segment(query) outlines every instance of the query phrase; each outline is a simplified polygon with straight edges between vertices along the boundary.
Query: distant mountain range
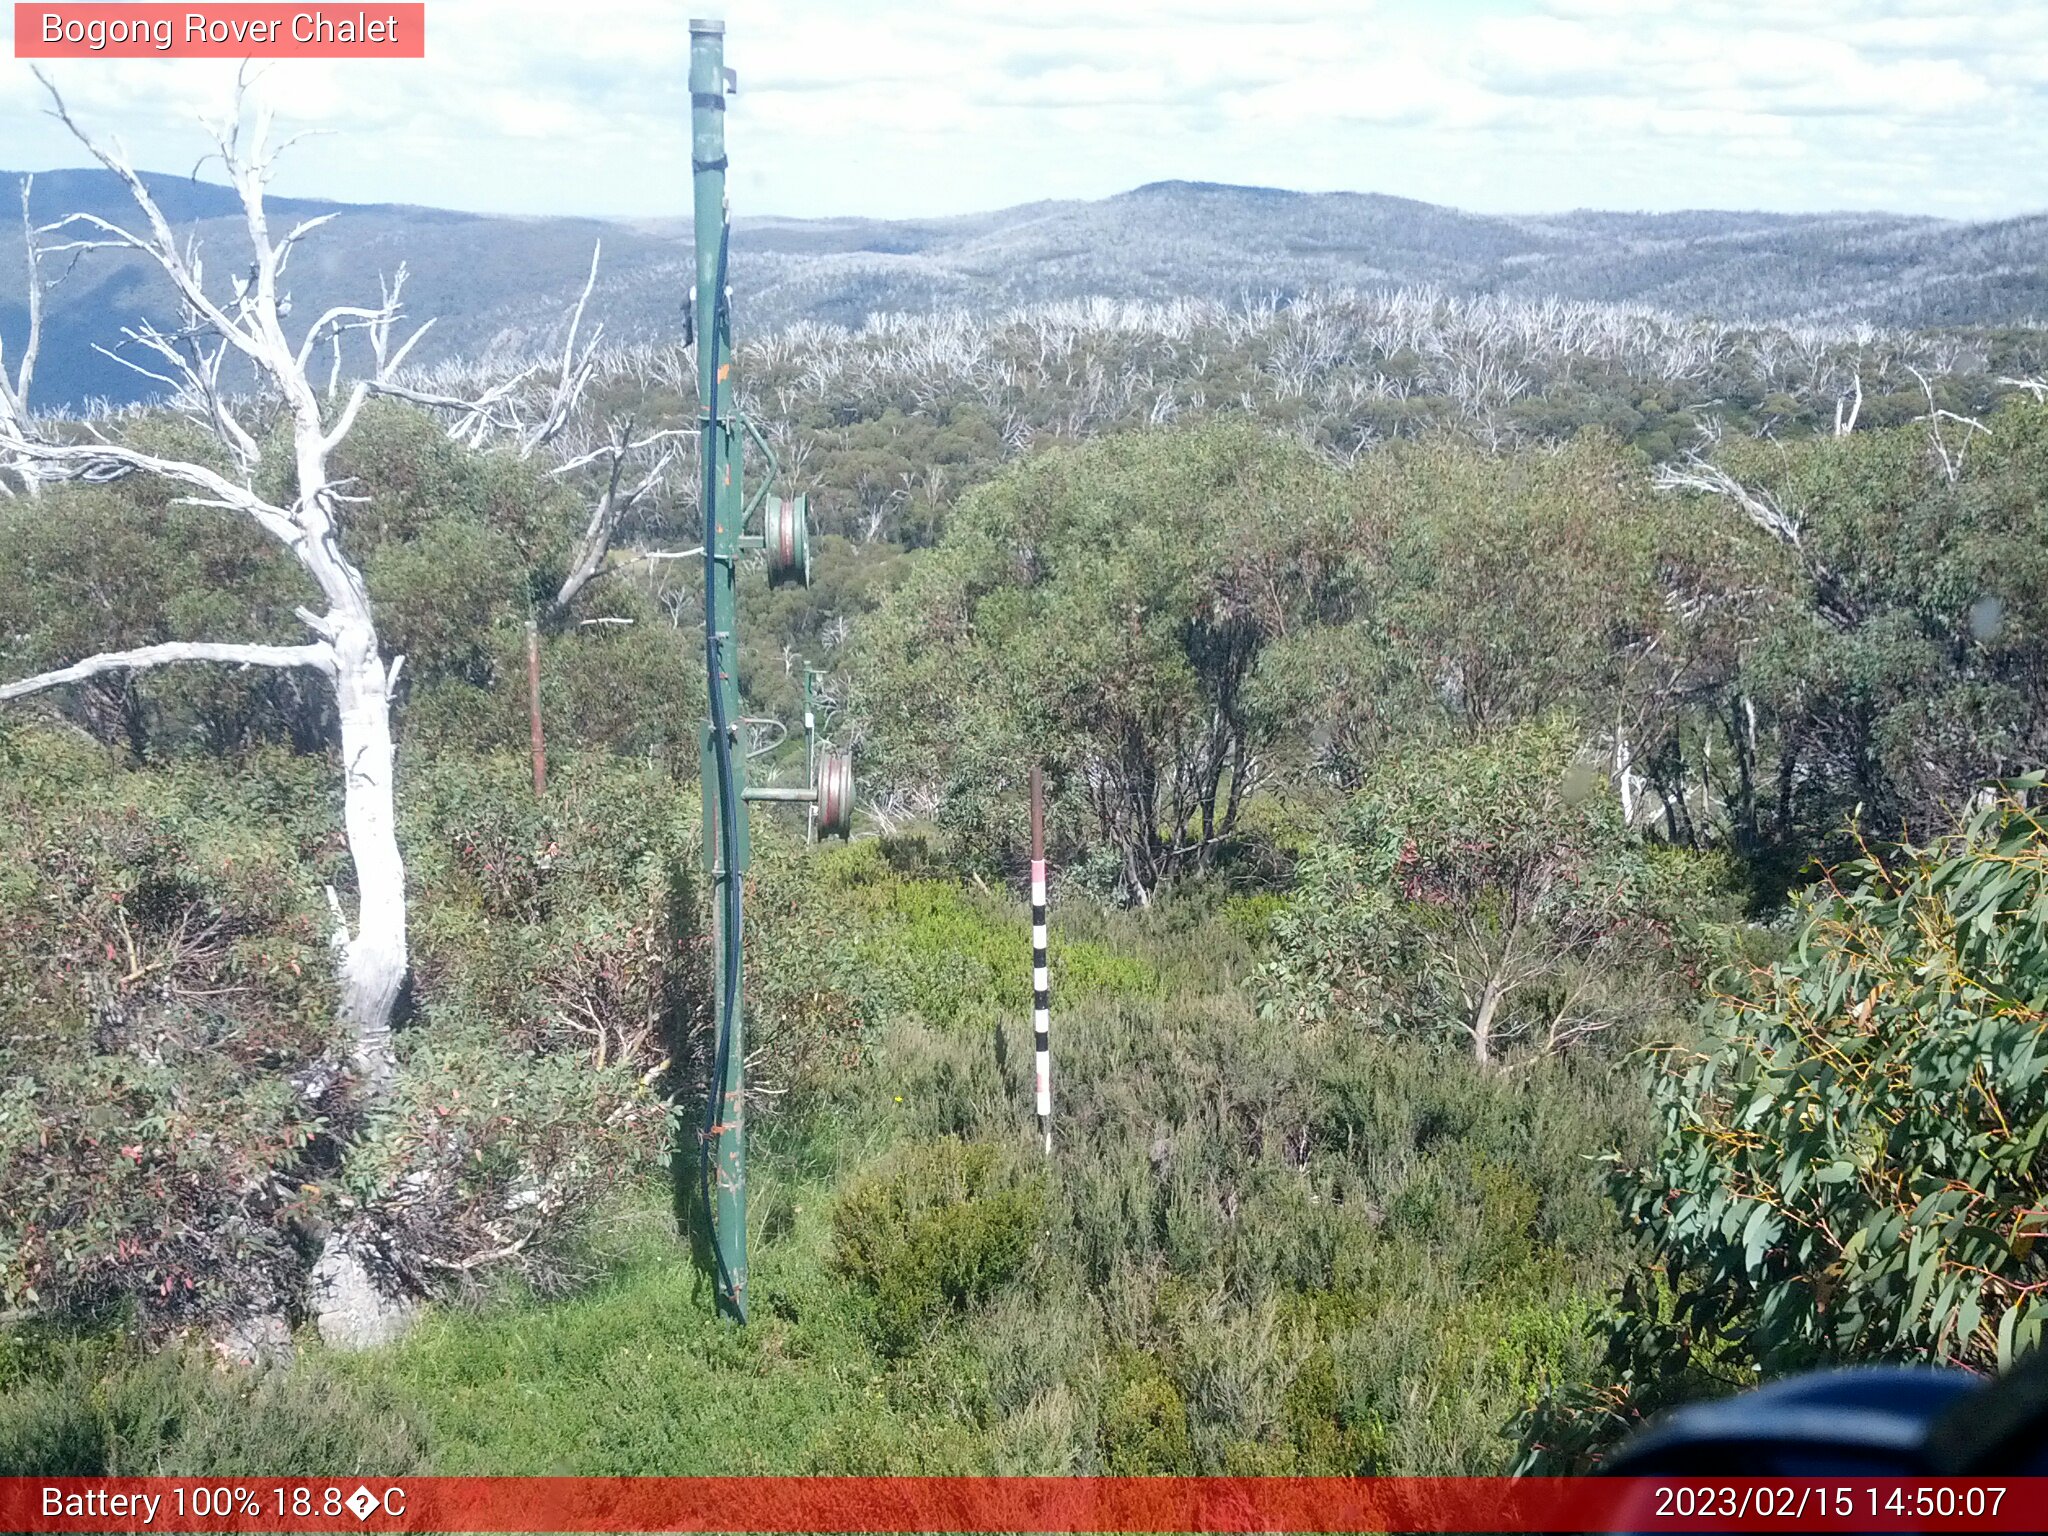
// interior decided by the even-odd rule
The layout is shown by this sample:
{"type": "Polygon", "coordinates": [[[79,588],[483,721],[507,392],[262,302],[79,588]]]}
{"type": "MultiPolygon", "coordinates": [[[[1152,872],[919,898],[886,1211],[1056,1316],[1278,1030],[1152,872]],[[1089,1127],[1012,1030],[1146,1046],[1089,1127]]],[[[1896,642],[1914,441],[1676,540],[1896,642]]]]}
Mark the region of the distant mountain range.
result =
{"type": "MultiPolygon", "coordinates": [[[[1883,214],[1777,214],[1710,211],[1489,216],[1388,196],[1165,181],[1097,201],[1056,201],[932,220],[741,218],[734,227],[732,273],[743,328],[755,331],[807,319],[857,327],[870,312],[958,307],[982,313],[1028,302],[1082,296],[1240,298],[1340,287],[1430,286],[1454,295],[1499,294],[1636,304],[1726,319],[1931,326],[2013,323],[2048,314],[2048,215],[1975,223],[1883,214]]],[[[522,357],[548,340],[580,287],[596,240],[605,252],[592,312],[615,341],[659,340],[678,334],[691,269],[688,221],[487,216],[420,207],[274,199],[278,215],[344,214],[308,241],[290,271],[298,312],[309,319],[331,302],[375,297],[378,275],[408,264],[410,312],[439,319],[419,358],[522,357]]],[[[145,398],[153,385],[100,354],[139,313],[169,323],[163,288],[131,253],[93,252],[81,259],[52,297],[37,395],[45,407],[145,398]]],[[[179,176],[146,177],[172,223],[199,239],[213,283],[238,270],[239,208],[228,188],[179,176]]],[[[40,221],[79,210],[126,221],[132,213],[115,178],[97,169],[39,173],[32,197],[40,221]]],[[[13,357],[26,323],[18,242],[0,243],[0,337],[13,357]]]]}

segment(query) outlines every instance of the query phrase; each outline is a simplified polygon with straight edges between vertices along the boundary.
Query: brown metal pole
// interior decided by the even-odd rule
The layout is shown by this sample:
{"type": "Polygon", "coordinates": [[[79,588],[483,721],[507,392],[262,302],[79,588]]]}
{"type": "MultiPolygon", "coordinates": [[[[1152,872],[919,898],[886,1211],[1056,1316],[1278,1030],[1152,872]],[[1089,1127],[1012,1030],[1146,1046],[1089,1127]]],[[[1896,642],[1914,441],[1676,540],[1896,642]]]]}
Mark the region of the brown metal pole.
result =
{"type": "Polygon", "coordinates": [[[537,799],[544,797],[546,790],[546,758],[540,698],[540,671],[537,622],[530,619],[527,623],[527,661],[531,750],[534,794],[537,799]]]}

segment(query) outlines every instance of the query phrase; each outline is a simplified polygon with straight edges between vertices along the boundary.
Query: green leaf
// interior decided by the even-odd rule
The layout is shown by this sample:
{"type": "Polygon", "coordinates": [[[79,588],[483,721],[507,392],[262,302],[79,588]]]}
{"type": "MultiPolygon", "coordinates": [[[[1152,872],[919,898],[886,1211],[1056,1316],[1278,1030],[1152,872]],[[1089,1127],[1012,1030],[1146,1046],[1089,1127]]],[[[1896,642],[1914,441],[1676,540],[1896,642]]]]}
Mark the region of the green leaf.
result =
{"type": "Polygon", "coordinates": [[[1763,1256],[1780,1230],[1777,1214],[1771,1206],[1758,1202],[1744,1227],[1742,1238],[1745,1268],[1753,1273],[1759,1269],[1763,1256]]]}

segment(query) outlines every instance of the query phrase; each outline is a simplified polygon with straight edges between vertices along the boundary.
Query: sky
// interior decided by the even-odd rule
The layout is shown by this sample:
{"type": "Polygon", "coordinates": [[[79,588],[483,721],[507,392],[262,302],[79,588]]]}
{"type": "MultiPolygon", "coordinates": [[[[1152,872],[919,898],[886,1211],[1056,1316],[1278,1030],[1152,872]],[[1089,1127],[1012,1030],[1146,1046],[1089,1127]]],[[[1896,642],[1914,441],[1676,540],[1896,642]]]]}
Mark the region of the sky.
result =
{"type": "MultiPolygon", "coordinates": [[[[527,214],[675,215],[687,210],[687,16],[722,15],[739,88],[727,118],[736,214],[939,216],[1055,198],[1097,198],[1167,178],[1397,194],[1487,212],[1670,208],[1871,209],[1985,219],[2048,209],[2048,5],[2031,0],[879,0],[517,0],[428,0],[424,61],[277,61],[259,79],[284,126],[311,131],[278,168],[275,192],[527,214]]],[[[234,66],[201,60],[92,61],[50,66],[76,113],[148,169],[190,171],[208,144],[200,124],[223,109],[234,66]]],[[[18,170],[81,164],[81,153],[46,116],[28,64],[12,59],[11,6],[0,64],[0,167],[18,170]]]]}

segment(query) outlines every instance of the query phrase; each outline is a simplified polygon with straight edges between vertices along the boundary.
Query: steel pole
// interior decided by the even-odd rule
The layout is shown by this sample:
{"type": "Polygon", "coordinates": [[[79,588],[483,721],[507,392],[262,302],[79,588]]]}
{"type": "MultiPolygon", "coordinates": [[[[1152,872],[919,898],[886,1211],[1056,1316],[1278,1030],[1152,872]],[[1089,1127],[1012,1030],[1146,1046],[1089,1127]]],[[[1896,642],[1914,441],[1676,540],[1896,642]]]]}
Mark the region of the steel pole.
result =
{"type": "Polygon", "coordinates": [[[704,864],[713,892],[713,1002],[717,1031],[704,1154],[711,1241],[718,1272],[720,1307],[742,1322],[746,1316],[745,1045],[741,1005],[741,882],[746,863],[744,753],[736,749],[741,708],[737,683],[736,582],[740,537],[730,319],[726,302],[728,247],[725,137],[726,75],[723,63],[723,21],[694,19],[689,22],[696,283],[695,305],[703,487],[708,722],[703,739],[704,864]]]}

